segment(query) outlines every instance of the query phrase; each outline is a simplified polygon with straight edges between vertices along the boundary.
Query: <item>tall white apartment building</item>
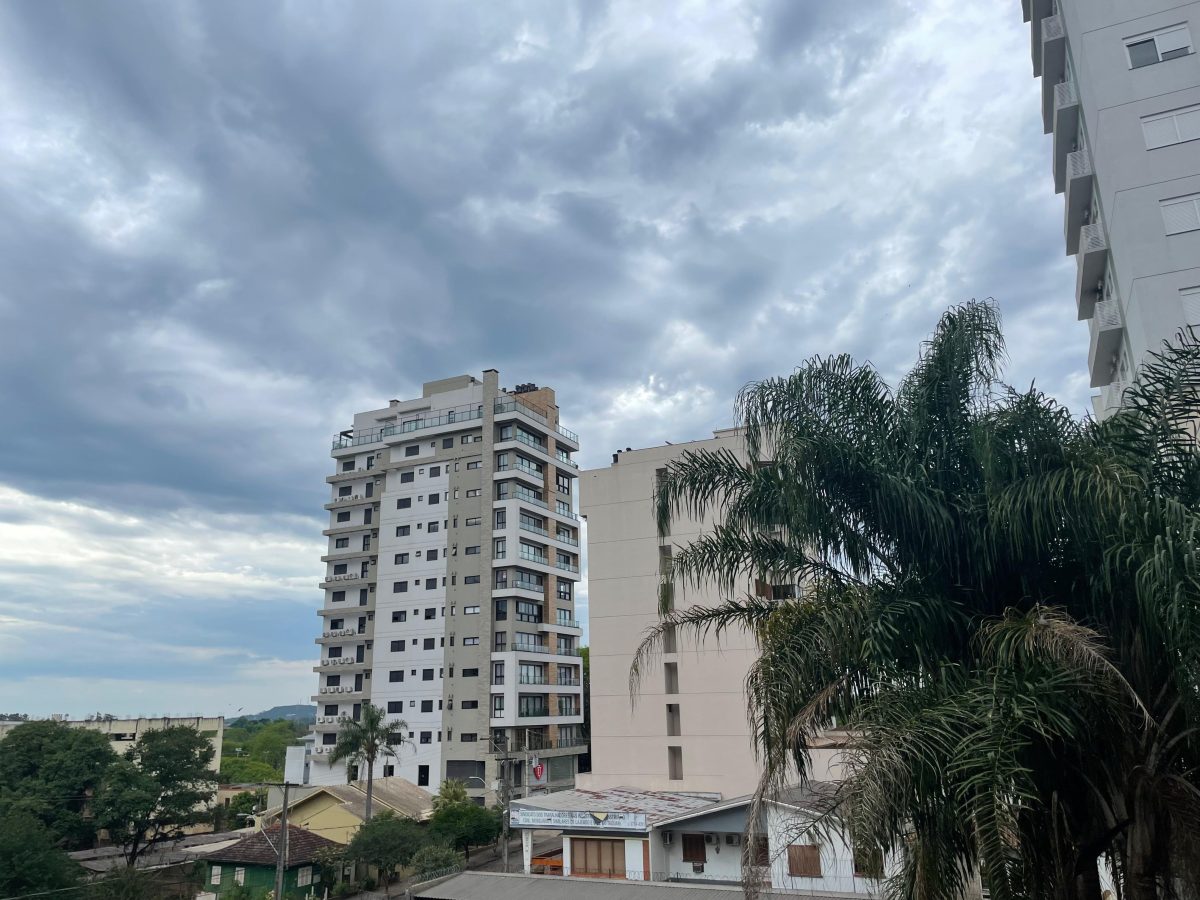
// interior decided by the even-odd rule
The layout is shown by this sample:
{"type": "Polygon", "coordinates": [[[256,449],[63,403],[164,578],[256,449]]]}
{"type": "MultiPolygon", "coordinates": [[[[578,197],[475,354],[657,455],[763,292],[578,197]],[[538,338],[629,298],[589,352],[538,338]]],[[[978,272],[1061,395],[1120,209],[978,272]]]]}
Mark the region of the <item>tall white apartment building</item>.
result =
{"type": "Polygon", "coordinates": [[[573,610],[579,571],[579,521],[574,508],[578,436],[559,425],[554,390],[529,384],[502,389],[495,370],[486,370],[481,380],[465,375],[425,384],[421,397],[355,415],[353,425],[333,440],[327,549],[319,659],[318,714],[308,778],[311,783],[345,782],[346,768],[327,761],[344,719],[357,719],[366,700],[407,725],[398,758],[378,761],[376,776],[399,776],[434,791],[443,778],[463,779],[473,794],[490,799],[504,758],[516,797],[538,786],[561,787],[573,784],[579,754],[584,753],[580,629],[573,610]],[[542,766],[527,766],[533,752],[542,766]]]}
{"type": "Polygon", "coordinates": [[[1195,35],[1200,26],[1200,3],[1171,0],[1022,0],[1024,19],[1031,23],[1033,74],[1042,78],[1042,111],[1045,133],[1053,135],[1052,165],[1055,190],[1065,195],[1064,229],[1067,254],[1077,256],[1076,301],[1079,318],[1090,321],[1089,369],[1091,386],[1102,388],[1094,403],[1100,417],[1116,408],[1145,355],[1186,325],[1200,325],[1200,59],[1195,52],[1195,35]]]}
{"type": "MultiPolygon", "coordinates": [[[[652,502],[656,479],[687,450],[743,452],[743,439],[738,429],[717,430],[712,439],[614,453],[611,466],[581,473],[581,508],[588,525],[588,585],[591,698],[591,773],[580,776],[580,787],[599,790],[617,787],[716,794],[729,798],[753,792],[761,772],[748,719],[745,679],[759,652],[753,634],[737,630],[699,643],[683,635],[666,635],[662,652],[642,679],[636,703],[630,702],[629,675],[634,656],[647,630],[658,623],[659,582],[663,567],[675,552],[703,534],[711,522],[679,517],[673,522],[670,536],[659,539],[652,502]]],[[[831,735],[827,748],[813,752],[813,775],[820,781],[839,777],[839,738],[831,735]]],[[[717,605],[725,598],[711,588],[676,587],[673,598],[674,609],[717,605]]],[[[743,590],[780,599],[795,596],[795,586],[754,583],[748,580],[743,590]]]]}

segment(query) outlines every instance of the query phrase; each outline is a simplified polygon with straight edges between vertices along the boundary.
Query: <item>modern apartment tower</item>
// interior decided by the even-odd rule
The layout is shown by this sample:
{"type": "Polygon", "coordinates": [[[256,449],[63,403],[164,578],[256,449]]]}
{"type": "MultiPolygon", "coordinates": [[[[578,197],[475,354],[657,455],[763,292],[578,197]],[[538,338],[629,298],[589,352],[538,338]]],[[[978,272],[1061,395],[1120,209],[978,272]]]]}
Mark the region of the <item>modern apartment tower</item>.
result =
{"type": "Polygon", "coordinates": [[[355,415],[352,427],[334,438],[327,551],[319,661],[318,714],[308,778],[311,783],[345,782],[346,768],[326,761],[346,719],[358,719],[367,700],[407,725],[398,758],[378,761],[376,776],[399,776],[434,791],[443,778],[462,779],[475,796],[491,799],[504,769],[517,797],[536,786],[570,787],[584,749],[580,629],[573,610],[579,571],[579,521],[574,509],[578,436],[559,425],[554,390],[530,384],[501,389],[496,370],[486,370],[481,380],[465,375],[425,384],[421,397],[355,415]],[[542,766],[526,765],[534,753],[542,766]]]}
{"type": "MultiPolygon", "coordinates": [[[[587,522],[589,633],[591,675],[591,772],[579,778],[580,787],[599,790],[627,785],[638,789],[714,793],[727,798],[749,793],[757,786],[760,771],[747,712],[745,679],[759,652],[752,634],[738,631],[698,643],[682,635],[667,635],[662,653],[643,676],[636,703],[630,702],[629,681],[630,665],[647,629],[658,623],[658,585],[663,567],[677,550],[702,535],[711,523],[684,517],[673,522],[670,536],[659,539],[653,511],[653,487],[668,464],[690,450],[743,452],[743,438],[737,429],[718,430],[712,439],[618,452],[609,466],[581,473],[581,510],[587,522]]],[[[675,609],[718,605],[724,599],[714,589],[676,588],[673,599],[675,609]]],[[[831,736],[828,748],[812,753],[815,776],[823,781],[838,777],[838,739],[831,736]]],[[[795,596],[795,585],[767,585],[746,580],[745,590],[779,599],[795,596]]]]}
{"type": "Polygon", "coordinates": [[[1052,165],[1055,190],[1065,195],[1064,229],[1067,254],[1077,256],[1076,301],[1079,318],[1090,321],[1089,371],[1091,387],[1102,388],[1093,405],[1101,418],[1116,408],[1147,352],[1158,348],[1184,325],[1200,325],[1200,58],[1195,53],[1194,35],[1200,26],[1200,3],[1171,0],[1022,0],[1024,19],[1031,23],[1033,71],[1042,78],[1042,113],[1045,132],[1053,135],[1052,165]]]}

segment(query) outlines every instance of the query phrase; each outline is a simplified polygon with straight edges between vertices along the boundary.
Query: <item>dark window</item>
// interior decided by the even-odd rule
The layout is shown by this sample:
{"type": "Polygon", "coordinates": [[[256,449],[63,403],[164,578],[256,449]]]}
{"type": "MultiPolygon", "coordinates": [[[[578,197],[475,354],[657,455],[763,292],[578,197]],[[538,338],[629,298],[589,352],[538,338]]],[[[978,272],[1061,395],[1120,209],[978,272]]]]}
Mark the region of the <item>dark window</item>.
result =
{"type": "Polygon", "coordinates": [[[480,583],[480,575],[468,575],[464,577],[464,584],[476,584],[480,583]]]}
{"type": "Polygon", "coordinates": [[[332,745],[336,743],[337,735],[333,733],[325,733],[322,737],[322,743],[325,745],[332,745]]]}
{"type": "Polygon", "coordinates": [[[355,460],[347,460],[342,463],[341,472],[347,472],[354,471],[355,467],[355,460]]]}
{"type": "Polygon", "coordinates": [[[410,559],[409,553],[399,553],[394,555],[394,565],[401,565],[408,564],[410,559]]]}
{"type": "Polygon", "coordinates": [[[403,670],[391,670],[389,673],[389,681],[394,683],[396,682],[404,682],[404,674],[403,670]]]}
{"type": "Polygon", "coordinates": [[[335,575],[347,574],[347,564],[343,563],[334,566],[333,573],[335,575]]]}
{"type": "Polygon", "coordinates": [[[436,561],[438,558],[438,549],[431,549],[426,552],[425,557],[426,561],[436,561]]]}
{"type": "Polygon", "coordinates": [[[432,731],[420,731],[419,742],[421,744],[432,744],[432,731]]]}
{"type": "Polygon", "coordinates": [[[424,614],[424,620],[432,620],[436,618],[436,608],[426,608],[424,614]]]}
{"type": "Polygon", "coordinates": [[[433,700],[422,700],[420,709],[422,713],[428,713],[433,711],[433,700]]]}
{"type": "Polygon", "coordinates": [[[407,617],[407,611],[393,611],[392,616],[392,622],[405,622],[407,617]]]}
{"type": "Polygon", "coordinates": [[[477,700],[465,700],[461,702],[461,709],[467,710],[468,709],[477,709],[479,704],[477,700]]]}
{"type": "Polygon", "coordinates": [[[390,777],[394,776],[395,772],[395,766],[391,764],[384,765],[383,773],[384,777],[390,777]]]}
{"type": "Polygon", "coordinates": [[[425,589],[436,589],[438,586],[438,580],[435,576],[434,578],[427,578],[425,581],[425,589]]]}
{"type": "Polygon", "coordinates": [[[478,668],[463,668],[461,673],[463,677],[478,677],[478,668]]]}
{"type": "Polygon", "coordinates": [[[340,512],[337,514],[336,521],[339,523],[349,522],[351,514],[348,510],[344,512],[340,512]]]}
{"type": "Polygon", "coordinates": [[[434,671],[432,668],[422,669],[422,681],[430,681],[434,680],[434,671]]]}
{"type": "Polygon", "coordinates": [[[346,599],[346,591],[334,591],[332,595],[332,602],[340,602],[346,599]]]}
{"type": "Polygon", "coordinates": [[[462,733],[460,736],[460,742],[477,742],[478,738],[477,733],[462,733]]]}
{"type": "Polygon", "coordinates": [[[684,833],[682,837],[682,861],[687,862],[704,864],[706,860],[705,835],[701,834],[690,834],[684,833]]]}
{"type": "Polygon", "coordinates": [[[791,877],[822,877],[822,871],[819,848],[815,845],[789,845],[787,849],[788,873],[791,877]]]}
{"type": "Polygon", "coordinates": [[[425,787],[429,786],[429,765],[419,765],[418,768],[417,785],[420,786],[425,787]]]}
{"type": "Polygon", "coordinates": [[[387,713],[403,713],[403,701],[389,701],[387,705],[387,713]]]}
{"type": "Polygon", "coordinates": [[[396,536],[401,537],[405,536],[409,536],[411,531],[411,526],[406,525],[396,527],[396,536]]]}
{"type": "Polygon", "coordinates": [[[340,675],[332,675],[328,676],[326,682],[328,686],[340,686],[340,675]]]}
{"type": "Polygon", "coordinates": [[[347,485],[339,488],[338,497],[346,497],[350,496],[352,490],[351,486],[347,485]]]}
{"type": "Polygon", "coordinates": [[[408,582],[406,581],[393,582],[393,592],[395,593],[408,592],[408,582]]]}
{"type": "Polygon", "coordinates": [[[430,650],[435,649],[435,638],[423,638],[423,650],[430,650]]]}
{"type": "Polygon", "coordinates": [[[419,445],[414,445],[409,446],[405,448],[405,456],[410,457],[418,455],[420,450],[419,445]]]}
{"type": "Polygon", "coordinates": [[[439,531],[439,524],[436,520],[428,523],[427,530],[428,533],[435,533],[439,531]]]}
{"type": "Polygon", "coordinates": [[[429,495],[428,500],[429,505],[435,505],[440,503],[440,494],[434,493],[429,495]]]}
{"type": "Polygon", "coordinates": [[[454,437],[447,437],[442,439],[442,449],[449,449],[453,448],[454,444],[454,437]]]}
{"type": "Polygon", "coordinates": [[[411,471],[401,473],[400,482],[403,483],[411,483],[415,481],[415,473],[411,471]]]}
{"type": "Polygon", "coordinates": [[[335,541],[335,549],[344,549],[348,548],[349,544],[349,538],[343,537],[345,538],[337,538],[335,541]]]}
{"type": "Polygon", "coordinates": [[[338,713],[338,707],[335,703],[331,705],[326,705],[324,708],[324,715],[329,716],[336,716],[338,713]]]}
{"type": "Polygon", "coordinates": [[[441,466],[431,466],[429,469],[429,477],[433,478],[435,477],[439,477],[441,473],[441,466]]]}
{"type": "Polygon", "coordinates": [[[391,652],[403,652],[405,648],[405,640],[394,640],[390,642],[390,648],[391,652]]]}

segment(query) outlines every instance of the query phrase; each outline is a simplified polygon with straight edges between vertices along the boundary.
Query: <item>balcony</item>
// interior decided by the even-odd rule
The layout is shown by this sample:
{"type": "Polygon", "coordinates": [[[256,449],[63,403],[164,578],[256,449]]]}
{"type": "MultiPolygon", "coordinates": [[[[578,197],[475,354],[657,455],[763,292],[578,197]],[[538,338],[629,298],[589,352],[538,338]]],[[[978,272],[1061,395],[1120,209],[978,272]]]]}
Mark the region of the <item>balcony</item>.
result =
{"type": "Polygon", "coordinates": [[[1101,223],[1096,222],[1081,227],[1077,259],[1078,267],[1076,293],[1078,316],[1080,320],[1091,318],[1107,270],[1108,254],[1107,240],[1101,223]]]}
{"type": "Polygon", "coordinates": [[[1065,225],[1066,251],[1068,255],[1074,255],[1078,253],[1081,236],[1081,230],[1092,207],[1094,184],[1094,176],[1090,159],[1086,151],[1080,150],[1069,153],[1067,162],[1065,208],[1065,225]]]}
{"type": "Polygon", "coordinates": [[[352,434],[343,433],[336,436],[332,444],[332,450],[337,451],[376,442],[425,430],[461,423],[467,421],[482,419],[483,415],[482,409],[477,405],[469,405],[448,410],[434,411],[429,415],[377,429],[372,429],[352,434]]]}
{"type": "Polygon", "coordinates": [[[364,576],[359,573],[351,573],[340,575],[330,575],[318,585],[319,589],[345,589],[365,586],[374,581],[374,574],[369,574],[364,576]]]}
{"type": "Polygon", "coordinates": [[[1132,385],[1126,381],[1114,381],[1107,385],[1102,387],[1100,393],[1093,398],[1093,412],[1098,420],[1106,419],[1119,409],[1122,404],[1126,390],[1132,385]]]}
{"type": "Polygon", "coordinates": [[[1075,83],[1067,81],[1054,86],[1054,106],[1052,168],[1056,193],[1061,193],[1065,188],[1066,174],[1068,166],[1068,155],[1078,149],[1080,103],[1075,83]]]}
{"type": "Polygon", "coordinates": [[[570,634],[581,633],[582,629],[578,621],[571,619],[558,619],[553,621],[545,621],[539,624],[539,631],[547,633],[565,633],[570,634]]]}
{"type": "Polygon", "coordinates": [[[520,485],[515,483],[510,483],[511,489],[507,490],[502,496],[497,497],[497,502],[516,501],[533,505],[543,509],[549,510],[550,508],[546,501],[539,498],[534,494],[520,485]]]}
{"type": "Polygon", "coordinates": [[[1089,370],[1091,374],[1090,387],[1102,387],[1112,383],[1112,369],[1111,362],[1120,347],[1124,329],[1122,312],[1116,299],[1098,301],[1095,305],[1094,313],[1089,322],[1090,337],[1089,370]]]}
{"type": "Polygon", "coordinates": [[[556,559],[555,564],[555,568],[576,574],[579,574],[579,566],[575,564],[556,559]]]}
{"type": "Polygon", "coordinates": [[[1050,17],[1053,10],[1053,0],[1030,0],[1028,5],[1026,21],[1031,23],[1031,40],[1030,51],[1034,78],[1042,76],[1044,59],[1042,30],[1046,18],[1050,17]]]}
{"type": "Polygon", "coordinates": [[[1065,28],[1061,14],[1044,17],[1041,26],[1042,50],[1042,104],[1044,132],[1048,134],[1053,130],[1056,99],[1056,86],[1064,81],[1066,73],[1065,63],[1066,54],[1065,28]]]}
{"type": "Polygon", "coordinates": [[[544,485],[545,479],[544,474],[531,465],[523,463],[519,461],[496,467],[493,478],[498,479],[515,475],[526,477],[532,480],[539,489],[544,485]]]}

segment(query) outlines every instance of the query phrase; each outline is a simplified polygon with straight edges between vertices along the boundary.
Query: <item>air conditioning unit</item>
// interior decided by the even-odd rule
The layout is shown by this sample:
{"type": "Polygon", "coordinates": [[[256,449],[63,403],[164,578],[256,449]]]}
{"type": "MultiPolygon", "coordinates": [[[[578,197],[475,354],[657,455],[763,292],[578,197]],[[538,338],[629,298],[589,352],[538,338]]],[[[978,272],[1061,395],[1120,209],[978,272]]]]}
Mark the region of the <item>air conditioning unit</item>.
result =
{"type": "Polygon", "coordinates": [[[710,846],[718,843],[719,838],[716,834],[706,833],[705,836],[705,844],[710,846]]]}
{"type": "Polygon", "coordinates": [[[739,834],[725,834],[725,844],[732,846],[740,846],[742,836],[739,834]]]}
{"type": "Polygon", "coordinates": [[[673,842],[673,831],[662,831],[662,841],[665,846],[670,846],[673,842]]]}

